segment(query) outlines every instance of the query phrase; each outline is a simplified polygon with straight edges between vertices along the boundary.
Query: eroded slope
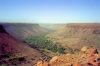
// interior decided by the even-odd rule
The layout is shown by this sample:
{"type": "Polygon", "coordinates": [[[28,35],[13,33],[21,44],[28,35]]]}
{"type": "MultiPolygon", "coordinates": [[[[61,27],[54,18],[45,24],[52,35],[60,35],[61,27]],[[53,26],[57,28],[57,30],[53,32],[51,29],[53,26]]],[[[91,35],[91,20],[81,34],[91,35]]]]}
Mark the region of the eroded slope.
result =
{"type": "Polygon", "coordinates": [[[68,47],[77,48],[81,48],[82,46],[86,46],[91,45],[96,46],[99,50],[100,48],[100,44],[99,46],[100,42],[99,43],[100,39],[100,24],[98,23],[73,23],[71,24],[67,24],[65,28],[61,30],[54,33],[52,33],[46,36],[48,36],[54,38],[54,42],[56,42],[65,47],[70,46],[68,47]]]}

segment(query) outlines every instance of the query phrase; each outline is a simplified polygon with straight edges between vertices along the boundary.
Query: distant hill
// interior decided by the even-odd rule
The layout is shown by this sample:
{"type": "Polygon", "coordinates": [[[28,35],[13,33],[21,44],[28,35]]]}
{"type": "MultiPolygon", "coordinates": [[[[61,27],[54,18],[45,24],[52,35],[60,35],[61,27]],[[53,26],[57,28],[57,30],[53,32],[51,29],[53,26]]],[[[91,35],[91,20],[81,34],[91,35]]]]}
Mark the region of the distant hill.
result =
{"type": "Polygon", "coordinates": [[[33,24],[23,23],[9,23],[7,24],[2,24],[7,32],[13,36],[20,39],[26,38],[30,36],[35,36],[42,35],[47,33],[48,32],[37,24],[33,24]]]}
{"type": "Polygon", "coordinates": [[[67,24],[63,29],[58,31],[54,33],[48,34],[47,36],[54,38],[54,41],[59,43],[61,45],[65,47],[70,46],[68,47],[76,48],[80,48],[84,46],[91,45],[96,46],[99,50],[100,48],[100,44],[99,46],[100,42],[100,23],[70,23],[72,24],[67,24]]]}
{"type": "Polygon", "coordinates": [[[50,31],[53,32],[57,31],[58,30],[62,29],[67,25],[65,24],[40,24],[40,26],[46,29],[50,32],[50,31]]]}
{"type": "Polygon", "coordinates": [[[30,47],[27,43],[21,41],[8,34],[2,25],[0,25],[0,66],[3,62],[3,65],[5,63],[6,65],[6,63],[10,65],[8,66],[12,66],[12,64],[16,64],[15,63],[20,65],[17,66],[31,66],[32,65],[40,59],[38,58],[42,56],[42,55],[39,51],[35,49],[30,47]],[[16,58],[15,57],[14,59],[15,55],[17,55],[16,58]],[[25,59],[24,61],[22,60],[25,59]],[[13,56],[14,54],[14,58],[13,56]],[[32,59],[34,60],[31,60],[32,59]],[[22,61],[24,62],[21,62],[22,61]],[[21,64],[22,63],[24,64],[21,64]],[[30,65],[27,65],[28,64],[30,65]]]}

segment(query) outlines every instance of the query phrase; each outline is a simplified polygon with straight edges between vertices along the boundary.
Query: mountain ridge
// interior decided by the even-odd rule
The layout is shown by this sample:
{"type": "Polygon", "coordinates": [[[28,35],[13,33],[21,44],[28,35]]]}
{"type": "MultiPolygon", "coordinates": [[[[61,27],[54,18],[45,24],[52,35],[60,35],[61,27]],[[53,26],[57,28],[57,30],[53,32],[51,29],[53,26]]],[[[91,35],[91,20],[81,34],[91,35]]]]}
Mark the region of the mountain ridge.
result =
{"type": "Polygon", "coordinates": [[[28,37],[33,36],[43,35],[47,33],[47,31],[39,26],[39,24],[34,24],[24,23],[26,24],[22,23],[14,23],[16,24],[12,23],[7,23],[9,24],[6,23],[4,24],[2,24],[7,32],[13,36],[19,39],[24,39],[28,37]]]}
{"type": "Polygon", "coordinates": [[[54,42],[57,42],[61,45],[65,47],[70,46],[68,47],[77,48],[83,48],[81,47],[85,46],[89,45],[87,46],[91,45],[96,46],[99,50],[100,48],[99,44],[100,38],[99,40],[100,36],[100,23],[70,23],[72,24],[67,24],[63,29],[58,31],[54,33],[53,33],[46,35],[52,38],[56,38],[54,40],[54,42]]]}

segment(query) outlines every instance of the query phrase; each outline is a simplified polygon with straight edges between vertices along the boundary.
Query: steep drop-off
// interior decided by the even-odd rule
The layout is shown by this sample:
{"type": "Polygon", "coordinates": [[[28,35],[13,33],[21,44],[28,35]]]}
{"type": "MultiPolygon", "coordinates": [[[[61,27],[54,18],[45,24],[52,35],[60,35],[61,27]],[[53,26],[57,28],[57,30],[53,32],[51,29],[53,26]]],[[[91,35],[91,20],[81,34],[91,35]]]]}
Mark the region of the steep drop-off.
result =
{"type": "Polygon", "coordinates": [[[47,31],[45,30],[37,24],[21,23],[17,23],[13,24],[15,23],[11,24],[13,23],[9,23],[7,24],[3,24],[4,27],[7,32],[13,36],[20,39],[24,39],[31,36],[35,36],[42,35],[47,33],[47,31]]]}
{"type": "Polygon", "coordinates": [[[5,30],[1,24],[0,26],[0,64],[5,63],[9,64],[8,65],[8,66],[12,66],[11,62],[12,64],[12,62],[18,64],[20,65],[18,66],[30,66],[36,63],[39,57],[41,57],[41,54],[38,50],[34,49],[27,45],[27,43],[21,41],[8,34],[5,30]],[[18,60],[20,60],[19,64],[17,61],[14,61],[19,58],[20,57],[22,57],[18,60]],[[14,59],[13,54],[14,56],[17,55],[17,58],[15,58],[14,59]],[[24,58],[25,60],[22,62],[21,62],[24,58]],[[35,59],[33,61],[30,59],[35,59]],[[21,64],[22,63],[24,64],[21,64]]]}

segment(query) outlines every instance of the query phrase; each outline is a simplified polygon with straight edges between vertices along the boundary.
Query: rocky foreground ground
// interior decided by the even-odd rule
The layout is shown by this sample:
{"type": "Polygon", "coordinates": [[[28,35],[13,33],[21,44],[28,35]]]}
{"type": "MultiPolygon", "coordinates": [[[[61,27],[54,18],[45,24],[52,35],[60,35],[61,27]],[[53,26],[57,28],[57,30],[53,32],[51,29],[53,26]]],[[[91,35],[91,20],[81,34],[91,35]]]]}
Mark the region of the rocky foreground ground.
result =
{"type": "Polygon", "coordinates": [[[53,57],[49,62],[45,61],[41,61],[37,62],[37,66],[100,66],[100,55],[97,49],[93,46],[85,46],[87,47],[83,47],[80,52],[79,52],[75,54],[69,54],[58,56],[53,57]]]}

